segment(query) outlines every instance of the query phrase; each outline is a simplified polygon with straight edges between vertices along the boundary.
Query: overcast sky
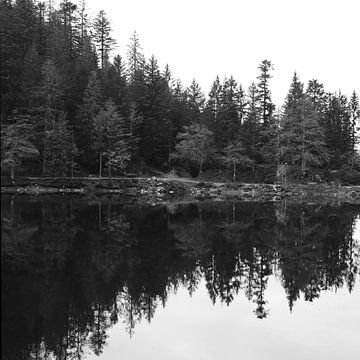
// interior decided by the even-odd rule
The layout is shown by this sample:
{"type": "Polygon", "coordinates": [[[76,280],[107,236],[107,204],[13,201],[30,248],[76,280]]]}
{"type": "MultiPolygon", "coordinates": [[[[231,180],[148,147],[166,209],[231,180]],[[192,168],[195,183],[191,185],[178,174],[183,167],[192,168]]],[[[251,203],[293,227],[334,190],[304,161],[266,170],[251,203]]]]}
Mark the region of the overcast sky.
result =
{"type": "Polygon", "coordinates": [[[246,88],[255,80],[258,73],[257,67],[261,60],[268,59],[273,62],[274,68],[271,86],[274,101],[280,106],[285,97],[294,71],[298,72],[301,80],[306,83],[310,78],[316,78],[324,84],[327,91],[335,91],[340,89],[349,96],[353,90],[360,93],[360,0],[303,0],[299,1],[283,0],[183,0],[179,1],[161,0],[87,0],[90,14],[94,15],[102,8],[112,21],[113,36],[118,42],[117,52],[124,56],[130,35],[137,30],[146,58],[155,55],[162,67],[168,63],[175,77],[181,79],[184,85],[188,86],[194,77],[199,83],[206,94],[217,73],[221,76],[231,75],[246,88]]]}

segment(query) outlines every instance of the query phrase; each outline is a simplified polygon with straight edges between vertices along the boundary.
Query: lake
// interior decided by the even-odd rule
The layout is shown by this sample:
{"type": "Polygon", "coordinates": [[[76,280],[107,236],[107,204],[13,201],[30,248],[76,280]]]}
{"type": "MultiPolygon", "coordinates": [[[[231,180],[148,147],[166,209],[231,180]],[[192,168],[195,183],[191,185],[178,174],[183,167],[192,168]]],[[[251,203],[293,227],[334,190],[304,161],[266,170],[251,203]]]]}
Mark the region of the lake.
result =
{"type": "Polygon", "coordinates": [[[360,206],[348,204],[336,205],[300,204],[283,201],[270,203],[248,202],[215,202],[144,204],[125,203],[114,197],[86,199],[70,196],[2,196],[1,276],[2,288],[1,303],[2,359],[160,359],[304,359],[360,359],[360,334],[360,206]]]}

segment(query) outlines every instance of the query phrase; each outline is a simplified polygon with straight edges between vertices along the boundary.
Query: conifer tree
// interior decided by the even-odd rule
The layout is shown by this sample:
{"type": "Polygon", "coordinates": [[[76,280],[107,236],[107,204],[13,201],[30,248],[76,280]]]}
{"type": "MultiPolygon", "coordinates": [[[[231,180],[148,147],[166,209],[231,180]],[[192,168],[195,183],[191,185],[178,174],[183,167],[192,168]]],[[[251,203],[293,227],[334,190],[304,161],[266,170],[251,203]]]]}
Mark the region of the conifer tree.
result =
{"type": "Polygon", "coordinates": [[[220,107],[220,103],[221,101],[220,96],[222,88],[222,86],[220,82],[219,76],[216,76],[216,78],[211,87],[210,91],[208,95],[208,100],[206,103],[207,124],[208,124],[210,129],[214,131],[218,116],[220,107]]]}
{"type": "Polygon", "coordinates": [[[220,98],[220,104],[218,116],[218,122],[217,131],[222,143],[223,144],[230,140],[237,138],[240,132],[241,125],[241,121],[239,115],[239,106],[238,99],[239,101],[238,87],[237,83],[231,75],[229,79],[225,79],[221,89],[220,98]]]}
{"type": "Polygon", "coordinates": [[[346,158],[352,151],[352,146],[353,142],[352,137],[352,129],[349,108],[347,98],[340,93],[336,94],[328,94],[327,107],[324,116],[324,127],[326,142],[327,146],[332,158],[331,167],[338,168],[342,166],[344,158],[346,158]]]}
{"type": "Polygon", "coordinates": [[[237,166],[245,168],[252,166],[253,159],[252,161],[247,154],[246,149],[243,143],[240,139],[232,140],[227,144],[223,151],[223,155],[221,159],[224,164],[233,168],[233,181],[236,182],[236,176],[237,166]]]}
{"type": "Polygon", "coordinates": [[[76,142],[80,151],[80,159],[85,165],[91,163],[94,159],[91,146],[92,138],[92,134],[95,122],[95,119],[101,109],[102,103],[101,85],[97,77],[97,74],[94,70],[89,76],[87,85],[85,89],[81,104],[79,108],[77,118],[78,120],[75,127],[76,142]]]}
{"type": "Polygon", "coordinates": [[[69,128],[68,122],[63,114],[57,120],[50,123],[47,127],[44,136],[44,152],[45,156],[44,159],[45,163],[46,175],[59,176],[73,175],[75,166],[76,165],[75,160],[78,154],[78,151],[74,141],[74,137],[72,132],[69,128]]]}
{"type": "Polygon", "coordinates": [[[201,123],[203,119],[202,118],[202,113],[205,103],[205,98],[200,86],[196,81],[197,80],[193,79],[191,84],[187,89],[187,100],[189,109],[190,123],[201,123]]]}
{"type": "Polygon", "coordinates": [[[123,171],[130,160],[129,141],[129,135],[126,128],[125,119],[120,114],[112,100],[108,100],[103,108],[94,119],[93,142],[93,148],[99,156],[99,177],[101,177],[104,163],[109,177],[111,177],[113,171],[123,171]]]}
{"type": "Polygon", "coordinates": [[[262,113],[259,107],[258,96],[257,89],[255,83],[252,83],[248,90],[248,94],[247,107],[243,124],[242,128],[242,132],[243,142],[247,153],[249,157],[252,161],[252,165],[253,173],[255,170],[255,164],[258,160],[259,154],[261,147],[260,141],[261,129],[261,125],[260,121],[262,113]]]}
{"type": "Polygon", "coordinates": [[[39,152],[33,143],[33,133],[31,125],[27,116],[15,115],[13,121],[13,123],[6,126],[2,127],[1,132],[1,169],[9,169],[12,181],[14,181],[15,174],[15,170],[21,166],[22,159],[35,159],[39,156],[39,152]]]}
{"type": "Polygon", "coordinates": [[[293,174],[302,178],[310,174],[311,171],[324,165],[328,160],[328,154],[325,145],[324,135],[318,121],[318,115],[311,101],[305,95],[303,91],[303,85],[299,80],[295,72],[292,82],[286,101],[284,115],[282,121],[282,128],[280,134],[280,146],[279,151],[280,159],[280,163],[284,163],[292,167],[293,174]]]}
{"type": "MultiPolygon", "coordinates": [[[[316,111],[318,111],[319,115],[323,116],[324,112],[326,108],[326,97],[323,84],[318,82],[316,79],[313,79],[308,82],[308,85],[306,90],[306,94],[308,98],[313,104],[315,108],[316,111]]],[[[321,121],[323,121],[322,118],[321,121]]]]}
{"type": "Polygon", "coordinates": [[[135,31],[130,39],[130,44],[128,45],[127,56],[128,56],[127,63],[128,94],[129,98],[129,103],[132,103],[136,107],[139,114],[142,114],[143,108],[144,99],[146,90],[145,79],[145,60],[137,33],[135,31]]]}
{"type": "Polygon", "coordinates": [[[130,78],[131,81],[133,81],[139,71],[143,71],[145,64],[145,59],[137,32],[135,31],[130,38],[130,43],[128,46],[127,54],[128,56],[128,74],[130,78]]]}
{"type": "Polygon", "coordinates": [[[57,68],[52,60],[48,60],[43,65],[41,70],[42,76],[39,86],[34,90],[33,95],[31,111],[31,121],[33,124],[36,134],[35,139],[35,143],[40,153],[42,160],[42,173],[47,173],[46,165],[48,156],[46,153],[47,149],[45,145],[46,138],[44,134],[52,128],[53,128],[53,124],[64,117],[63,85],[63,81],[59,73],[57,68]]]}
{"type": "Polygon", "coordinates": [[[126,76],[125,64],[122,59],[120,55],[115,56],[113,61],[103,72],[103,93],[104,97],[112,99],[118,108],[122,115],[126,116],[128,113],[128,86],[126,76]]]}
{"type": "Polygon", "coordinates": [[[351,124],[351,143],[352,151],[355,152],[356,146],[359,142],[360,120],[360,111],[359,98],[356,92],[354,91],[353,90],[349,103],[350,118],[351,124]]]}
{"type": "Polygon", "coordinates": [[[170,105],[169,90],[167,82],[162,76],[156,59],[153,55],[149,60],[145,67],[145,87],[144,100],[142,108],[142,112],[143,120],[140,127],[140,131],[141,139],[139,143],[141,154],[144,160],[162,167],[167,160],[168,154],[168,141],[171,130],[171,125],[169,121],[170,117],[170,105]]]}
{"type": "Polygon", "coordinates": [[[109,52],[115,44],[115,40],[111,36],[111,29],[110,22],[105,12],[101,10],[96,17],[93,24],[93,35],[94,41],[100,54],[100,63],[101,69],[104,69],[106,64],[107,64],[109,52]]]}
{"type": "Polygon", "coordinates": [[[259,81],[257,85],[257,90],[259,102],[259,107],[261,111],[261,120],[265,127],[267,126],[271,118],[274,109],[274,105],[271,99],[271,93],[269,87],[269,81],[272,77],[270,73],[273,68],[271,61],[267,60],[263,60],[258,67],[260,74],[257,78],[259,81]]]}

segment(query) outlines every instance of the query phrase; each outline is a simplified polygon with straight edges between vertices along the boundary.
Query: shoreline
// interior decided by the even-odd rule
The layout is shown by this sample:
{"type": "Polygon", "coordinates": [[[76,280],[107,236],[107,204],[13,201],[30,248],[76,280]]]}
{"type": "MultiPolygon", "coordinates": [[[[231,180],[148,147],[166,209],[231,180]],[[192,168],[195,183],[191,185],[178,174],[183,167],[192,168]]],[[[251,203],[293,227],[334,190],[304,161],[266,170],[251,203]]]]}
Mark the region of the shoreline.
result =
{"type": "Polygon", "coordinates": [[[285,190],[280,184],[248,183],[224,183],[208,182],[179,178],[141,177],[101,178],[20,178],[13,185],[9,182],[1,185],[1,194],[45,195],[56,194],[77,194],[83,196],[100,196],[110,194],[141,199],[148,202],[175,201],[181,199],[190,200],[230,200],[277,201],[285,198],[300,201],[308,201],[321,202],[325,201],[348,202],[360,204],[360,186],[341,186],[312,183],[306,184],[288,184],[285,190]]]}

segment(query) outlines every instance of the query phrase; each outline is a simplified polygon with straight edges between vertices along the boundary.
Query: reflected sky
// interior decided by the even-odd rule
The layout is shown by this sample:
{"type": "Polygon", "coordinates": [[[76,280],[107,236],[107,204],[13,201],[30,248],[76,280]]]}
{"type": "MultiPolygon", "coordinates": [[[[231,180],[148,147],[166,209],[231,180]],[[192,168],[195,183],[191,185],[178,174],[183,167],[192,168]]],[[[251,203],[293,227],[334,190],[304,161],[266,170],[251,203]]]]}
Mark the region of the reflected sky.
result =
{"type": "MultiPolygon", "coordinates": [[[[259,319],[253,316],[251,303],[241,295],[228,306],[220,303],[212,304],[203,281],[191,297],[186,289],[180,289],[176,295],[170,296],[165,308],[159,308],[151,323],[141,322],[136,328],[135,334],[130,338],[125,331],[125,325],[119,323],[109,331],[108,345],[101,356],[101,360],[126,359],[197,359],[201,360],[242,358],[258,360],[263,359],[325,359],[329,360],[348,359],[356,359],[360,352],[358,344],[360,332],[360,294],[358,286],[352,295],[345,289],[325,292],[313,302],[298,301],[290,313],[284,290],[278,280],[273,277],[269,280],[266,296],[269,302],[270,314],[266,319],[259,319]]],[[[100,359],[96,356],[91,355],[85,359],[100,359]]]]}
{"type": "MultiPolygon", "coordinates": [[[[290,313],[285,292],[278,279],[274,276],[269,279],[266,295],[270,309],[269,317],[261,320],[253,316],[253,306],[244,296],[240,296],[228,306],[219,302],[213,305],[209,298],[204,280],[200,284],[196,292],[191,297],[187,290],[182,288],[168,298],[166,307],[157,309],[156,317],[150,323],[142,322],[137,326],[135,334],[131,337],[127,335],[124,324],[118,324],[109,331],[108,345],[101,357],[102,360],[127,359],[169,359],[190,360],[233,359],[237,357],[250,360],[271,359],[290,359],[294,360],[315,359],[321,360],[356,359],[360,354],[358,342],[360,335],[360,297],[359,280],[356,285],[355,290],[351,295],[345,288],[323,292],[320,298],[312,302],[298,301],[290,313]]],[[[358,217],[353,238],[360,241],[360,220],[358,217]]],[[[90,355],[85,358],[91,360],[100,359],[94,355],[90,355]]]]}

